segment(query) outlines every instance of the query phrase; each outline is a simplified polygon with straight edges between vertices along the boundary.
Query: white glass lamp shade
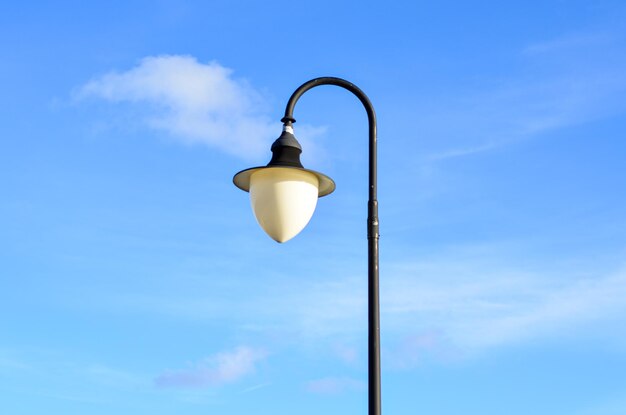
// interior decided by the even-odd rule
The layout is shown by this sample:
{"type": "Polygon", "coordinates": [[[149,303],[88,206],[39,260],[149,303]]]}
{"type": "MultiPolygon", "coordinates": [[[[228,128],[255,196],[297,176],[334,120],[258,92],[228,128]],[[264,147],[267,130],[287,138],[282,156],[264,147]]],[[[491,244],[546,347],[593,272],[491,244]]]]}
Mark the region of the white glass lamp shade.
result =
{"type": "Polygon", "coordinates": [[[315,174],[301,169],[277,167],[258,169],[250,177],[250,199],[254,214],[258,223],[271,238],[281,243],[288,241],[297,235],[307,224],[312,216],[317,204],[319,181],[315,174]]]}

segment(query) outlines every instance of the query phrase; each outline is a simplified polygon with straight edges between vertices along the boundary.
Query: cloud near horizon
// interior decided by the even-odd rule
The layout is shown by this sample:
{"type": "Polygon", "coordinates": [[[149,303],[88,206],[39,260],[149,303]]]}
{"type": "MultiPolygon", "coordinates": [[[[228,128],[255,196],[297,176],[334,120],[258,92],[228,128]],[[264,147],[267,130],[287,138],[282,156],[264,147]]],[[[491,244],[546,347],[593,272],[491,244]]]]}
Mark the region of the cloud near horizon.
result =
{"type": "Polygon", "coordinates": [[[114,71],[93,79],[78,89],[75,95],[78,99],[96,98],[115,103],[125,102],[142,106],[140,110],[148,127],[168,133],[174,138],[189,144],[203,144],[242,158],[252,158],[268,152],[269,145],[280,133],[279,122],[273,122],[264,112],[266,105],[263,96],[247,82],[233,77],[233,71],[215,62],[201,63],[191,56],[169,55],[144,57],[137,66],[126,71],[118,72],[114,71]]]}

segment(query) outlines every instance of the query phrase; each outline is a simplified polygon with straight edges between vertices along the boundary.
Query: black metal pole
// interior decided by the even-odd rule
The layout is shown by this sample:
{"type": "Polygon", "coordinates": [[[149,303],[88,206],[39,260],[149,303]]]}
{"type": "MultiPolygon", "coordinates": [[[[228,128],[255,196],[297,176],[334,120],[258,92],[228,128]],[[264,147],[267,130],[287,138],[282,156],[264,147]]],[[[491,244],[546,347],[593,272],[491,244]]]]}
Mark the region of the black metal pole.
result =
{"type": "Polygon", "coordinates": [[[377,128],[375,111],[368,97],[357,87],[353,84],[340,78],[330,77],[321,77],[309,81],[301,85],[290,97],[285,110],[285,115],[281,121],[286,125],[290,125],[296,121],[293,117],[293,111],[296,103],[303,94],[310,89],[322,85],[334,85],[344,88],[356,95],[366,109],[369,126],[369,193],[367,227],[368,249],[368,415],[381,415],[381,386],[380,363],[380,334],[379,301],[379,252],[378,247],[379,229],[377,193],[377,128]]]}

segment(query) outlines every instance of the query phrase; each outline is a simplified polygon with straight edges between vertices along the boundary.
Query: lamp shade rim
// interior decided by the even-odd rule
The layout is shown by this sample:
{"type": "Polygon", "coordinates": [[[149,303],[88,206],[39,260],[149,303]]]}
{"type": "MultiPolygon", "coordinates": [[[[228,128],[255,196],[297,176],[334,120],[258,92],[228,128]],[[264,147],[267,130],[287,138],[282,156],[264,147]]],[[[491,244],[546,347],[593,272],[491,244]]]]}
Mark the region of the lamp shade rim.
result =
{"type": "Polygon", "coordinates": [[[249,192],[250,190],[250,177],[256,172],[263,169],[279,168],[284,169],[292,169],[304,171],[311,173],[317,178],[319,183],[318,192],[318,197],[323,197],[333,192],[336,187],[335,182],[329,177],[319,172],[312,170],[303,168],[287,166],[260,166],[258,167],[248,168],[237,173],[233,178],[233,183],[242,190],[249,192]]]}

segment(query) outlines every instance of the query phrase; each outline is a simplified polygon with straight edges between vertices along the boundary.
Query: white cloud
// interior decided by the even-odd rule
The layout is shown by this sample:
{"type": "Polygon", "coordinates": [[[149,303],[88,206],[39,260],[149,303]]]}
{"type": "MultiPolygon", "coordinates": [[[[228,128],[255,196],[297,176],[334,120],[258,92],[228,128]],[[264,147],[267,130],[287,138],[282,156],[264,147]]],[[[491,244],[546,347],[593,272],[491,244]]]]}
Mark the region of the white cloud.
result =
{"type": "Polygon", "coordinates": [[[205,387],[210,386],[214,387],[235,382],[253,373],[256,369],[257,363],[266,358],[267,354],[262,350],[254,349],[249,347],[241,346],[233,350],[219,353],[208,358],[194,367],[189,369],[174,371],[169,371],[158,376],[155,381],[158,386],[167,387],[180,387],[184,388],[195,387],[205,387]]]}
{"type": "Polygon", "coordinates": [[[267,154],[272,141],[280,134],[280,123],[272,122],[265,114],[265,104],[262,95],[244,80],[234,78],[231,70],[215,62],[201,63],[191,56],[165,55],[143,58],[136,67],[122,72],[112,72],[92,80],[78,90],[77,94],[79,98],[93,97],[116,103],[125,102],[136,104],[141,110],[149,127],[167,132],[173,137],[190,144],[204,144],[240,157],[249,158],[267,154]]]}

